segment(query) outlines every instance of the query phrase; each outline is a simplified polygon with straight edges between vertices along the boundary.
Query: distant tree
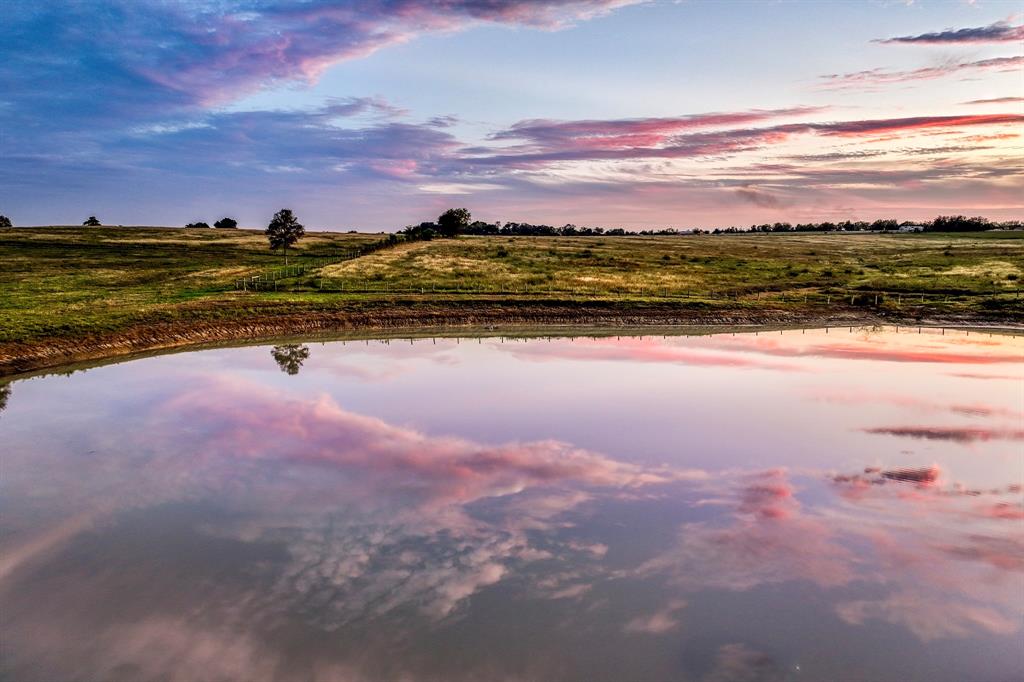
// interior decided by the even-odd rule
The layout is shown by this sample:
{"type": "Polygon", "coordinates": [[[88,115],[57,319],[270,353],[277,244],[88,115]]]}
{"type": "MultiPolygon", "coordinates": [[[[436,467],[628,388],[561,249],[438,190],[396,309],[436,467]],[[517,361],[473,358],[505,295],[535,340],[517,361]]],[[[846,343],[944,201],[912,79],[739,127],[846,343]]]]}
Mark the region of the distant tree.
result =
{"type": "Polygon", "coordinates": [[[288,248],[296,243],[305,233],[304,226],[298,222],[290,209],[281,209],[274,216],[265,231],[271,250],[282,248],[286,264],[288,263],[287,252],[288,248]]]}
{"type": "Polygon", "coordinates": [[[206,222],[198,221],[200,222],[190,223],[186,224],[185,228],[191,228],[195,229],[198,228],[207,229],[211,227],[206,222]]]}
{"type": "Polygon", "coordinates": [[[974,217],[970,218],[960,215],[956,216],[940,216],[934,219],[931,225],[927,227],[929,231],[944,232],[961,232],[984,231],[992,228],[992,224],[985,218],[981,217],[974,217]]]}
{"type": "Polygon", "coordinates": [[[101,226],[100,222],[95,216],[91,216],[83,222],[83,226],[101,226]]]}
{"type": "Polygon", "coordinates": [[[428,241],[433,239],[438,233],[438,227],[436,223],[428,222],[424,222],[417,225],[409,225],[399,231],[406,239],[411,241],[420,240],[424,240],[428,241]]]}
{"type": "Polygon", "coordinates": [[[281,370],[289,375],[297,375],[303,363],[309,357],[310,353],[308,346],[297,344],[286,344],[274,346],[271,353],[275,361],[281,370]]]}
{"type": "Polygon", "coordinates": [[[0,215],[0,228],[8,228],[12,227],[12,221],[5,215],[0,215]]]}
{"type": "Polygon", "coordinates": [[[446,211],[438,218],[437,225],[442,236],[449,237],[453,237],[465,230],[470,223],[471,217],[470,211],[465,208],[454,208],[446,211]]]}
{"type": "Polygon", "coordinates": [[[236,220],[230,217],[226,217],[219,220],[214,223],[214,227],[220,229],[233,229],[237,228],[238,224],[236,220]]]}

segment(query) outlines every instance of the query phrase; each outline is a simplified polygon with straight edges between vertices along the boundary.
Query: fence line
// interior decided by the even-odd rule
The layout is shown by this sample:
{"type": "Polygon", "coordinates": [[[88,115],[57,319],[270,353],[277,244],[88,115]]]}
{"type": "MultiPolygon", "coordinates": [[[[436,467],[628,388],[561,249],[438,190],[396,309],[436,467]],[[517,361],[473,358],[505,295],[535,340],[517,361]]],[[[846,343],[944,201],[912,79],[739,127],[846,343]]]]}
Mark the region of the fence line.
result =
{"type": "Polygon", "coordinates": [[[354,281],[326,279],[322,278],[312,291],[326,294],[409,295],[470,296],[494,296],[507,295],[537,297],[601,298],[626,296],[659,299],[676,299],[753,301],[770,300],[786,303],[844,304],[854,306],[906,305],[944,303],[987,298],[1011,297],[1020,300],[1020,290],[967,293],[944,293],[847,289],[802,290],[750,289],[733,290],[692,288],[682,290],[659,287],[638,286],[627,289],[608,290],[586,287],[556,287],[548,285],[486,285],[471,282],[446,286],[430,285],[399,285],[393,282],[363,279],[354,281]]]}
{"type": "Polygon", "coordinates": [[[232,287],[236,290],[249,291],[247,290],[259,291],[276,290],[278,281],[294,277],[299,277],[307,273],[325,266],[352,260],[402,242],[403,240],[384,239],[379,241],[361,245],[355,248],[336,252],[330,256],[310,257],[299,256],[299,262],[292,264],[267,269],[258,274],[234,280],[232,287]]]}

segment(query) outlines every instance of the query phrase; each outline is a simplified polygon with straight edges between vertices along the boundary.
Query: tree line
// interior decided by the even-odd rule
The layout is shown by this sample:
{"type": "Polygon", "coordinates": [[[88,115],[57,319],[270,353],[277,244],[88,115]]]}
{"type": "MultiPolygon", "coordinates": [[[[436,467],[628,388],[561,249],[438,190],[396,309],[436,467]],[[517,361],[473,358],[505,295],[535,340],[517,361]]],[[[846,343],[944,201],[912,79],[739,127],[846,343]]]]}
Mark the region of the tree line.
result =
{"type": "MultiPolygon", "coordinates": [[[[473,221],[470,211],[465,208],[451,208],[434,220],[406,226],[393,236],[392,243],[403,237],[408,240],[424,240],[462,235],[493,236],[665,236],[699,234],[773,233],[798,232],[890,232],[909,226],[919,226],[923,232],[976,232],[994,229],[1016,230],[1024,228],[1024,221],[1016,220],[998,222],[979,216],[939,216],[930,221],[917,222],[892,219],[880,219],[872,221],[832,221],[800,223],[778,222],[709,229],[684,229],[670,228],[633,231],[622,228],[609,228],[582,226],[567,224],[559,227],[545,224],[534,224],[522,222],[495,222],[473,221]]],[[[282,209],[274,217],[266,231],[274,249],[282,248],[286,252],[305,232],[289,209],[282,209]]],[[[239,223],[234,218],[226,217],[214,222],[214,229],[236,229],[239,223]]],[[[13,227],[11,219],[5,215],[0,215],[0,229],[13,227]]],[[[95,216],[90,216],[81,225],[86,226],[103,226],[95,216]]],[[[186,224],[185,228],[211,228],[207,222],[200,221],[186,224]]]]}
{"type": "Polygon", "coordinates": [[[924,232],[974,232],[995,229],[1023,229],[1023,221],[994,222],[983,217],[939,216],[932,220],[923,222],[900,221],[896,219],[881,219],[873,221],[854,221],[803,223],[776,222],[739,227],[682,230],[674,228],[651,230],[628,231],[623,228],[590,227],[567,224],[560,227],[542,224],[472,221],[470,212],[464,208],[446,210],[436,221],[407,226],[399,232],[408,239],[419,240],[456,236],[460,234],[486,236],[556,236],[560,237],[589,236],[662,236],[702,234],[770,233],[793,232],[883,232],[896,231],[905,226],[919,226],[924,232]]]}

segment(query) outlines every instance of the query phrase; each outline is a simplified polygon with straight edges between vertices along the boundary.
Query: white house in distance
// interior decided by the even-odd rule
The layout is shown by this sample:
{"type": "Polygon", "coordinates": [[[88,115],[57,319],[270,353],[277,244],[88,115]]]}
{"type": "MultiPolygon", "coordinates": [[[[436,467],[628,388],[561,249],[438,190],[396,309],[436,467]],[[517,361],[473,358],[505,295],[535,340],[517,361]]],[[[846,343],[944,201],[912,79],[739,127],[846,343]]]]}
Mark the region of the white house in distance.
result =
{"type": "Polygon", "coordinates": [[[918,224],[906,224],[908,225],[903,225],[898,228],[898,232],[902,233],[923,232],[925,231],[925,226],[918,224]]]}

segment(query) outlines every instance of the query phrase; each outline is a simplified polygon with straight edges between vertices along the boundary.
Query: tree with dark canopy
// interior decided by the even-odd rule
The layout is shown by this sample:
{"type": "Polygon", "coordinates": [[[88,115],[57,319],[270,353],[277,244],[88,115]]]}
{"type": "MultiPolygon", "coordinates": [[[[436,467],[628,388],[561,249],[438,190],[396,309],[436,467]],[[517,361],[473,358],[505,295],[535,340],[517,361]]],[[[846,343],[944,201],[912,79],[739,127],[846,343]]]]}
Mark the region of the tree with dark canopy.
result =
{"type": "Polygon", "coordinates": [[[226,217],[219,220],[214,223],[214,227],[220,229],[233,229],[237,228],[238,224],[236,220],[230,217],[226,217]]]}
{"type": "Polygon", "coordinates": [[[305,233],[304,226],[298,222],[290,209],[281,209],[274,216],[265,231],[271,250],[282,248],[286,266],[288,262],[287,251],[289,247],[294,245],[305,233]]]}
{"type": "Polygon", "coordinates": [[[306,345],[298,344],[286,344],[272,347],[271,354],[281,370],[289,375],[297,375],[304,361],[309,357],[310,353],[309,349],[306,345]]]}
{"type": "Polygon", "coordinates": [[[209,224],[202,221],[186,224],[185,228],[190,228],[194,229],[199,228],[206,229],[210,228],[209,224]]]}
{"type": "Polygon", "coordinates": [[[13,226],[11,220],[5,215],[0,215],[0,228],[9,228],[13,226]]]}
{"type": "Polygon", "coordinates": [[[465,231],[471,220],[471,215],[469,210],[465,208],[454,208],[446,211],[439,217],[437,222],[439,231],[443,237],[453,237],[465,231]]]}
{"type": "Polygon", "coordinates": [[[83,222],[83,226],[101,226],[100,222],[95,216],[91,216],[83,222]]]}

